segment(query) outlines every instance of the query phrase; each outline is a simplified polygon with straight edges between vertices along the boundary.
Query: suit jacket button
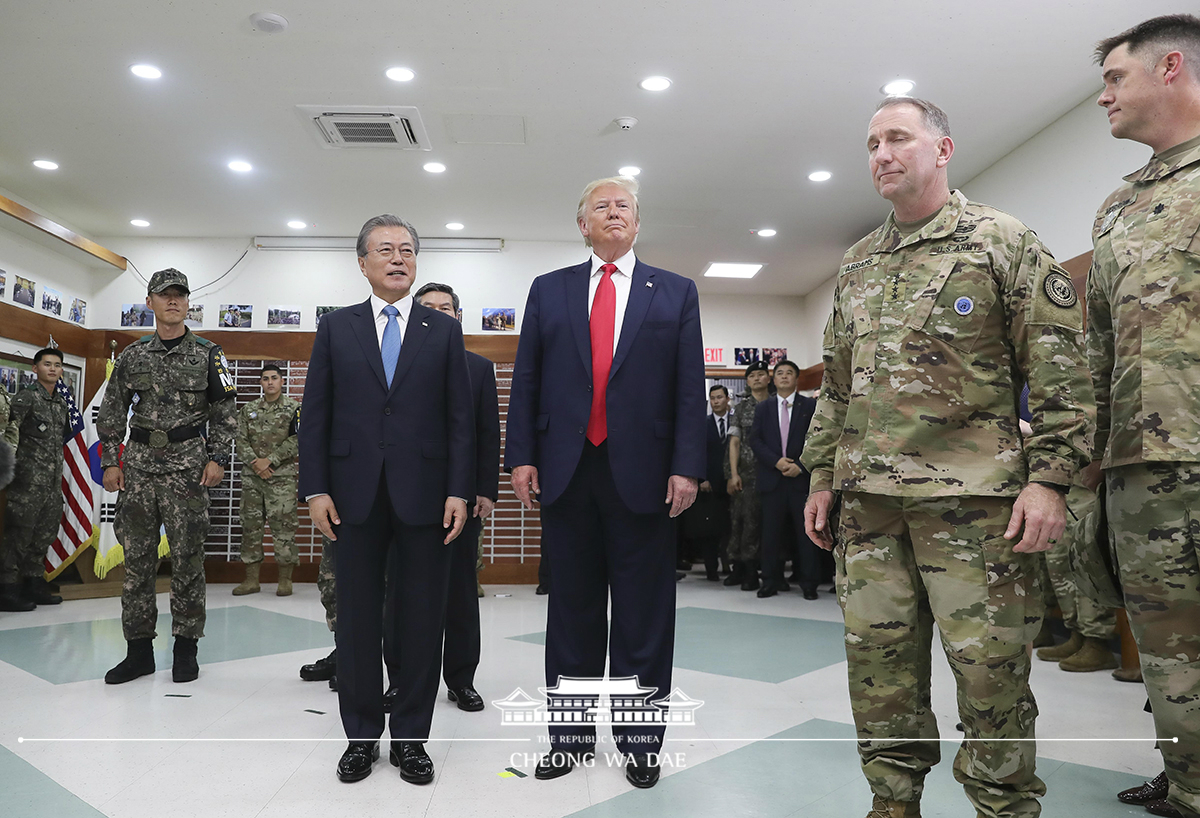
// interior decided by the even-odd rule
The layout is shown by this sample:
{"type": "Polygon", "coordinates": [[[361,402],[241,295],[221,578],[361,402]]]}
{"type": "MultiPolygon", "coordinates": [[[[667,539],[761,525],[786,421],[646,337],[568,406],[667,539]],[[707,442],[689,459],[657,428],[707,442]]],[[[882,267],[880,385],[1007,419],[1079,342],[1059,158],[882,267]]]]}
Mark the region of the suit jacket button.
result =
{"type": "Polygon", "coordinates": [[[385,443],[382,441],[380,441],[379,444],[378,443],[380,449],[384,449],[385,447],[385,443]]]}
{"type": "Polygon", "coordinates": [[[386,415],[390,415],[391,411],[390,407],[386,407],[384,410],[384,414],[386,415]]]}
{"type": "Polygon", "coordinates": [[[579,434],[584,434],[584,430],[585,431],[583,427],[580,427],[578,431],[579,434]]]}
{"type": "Polygon", "coordinates": [[[587,388],[589,392],[592,392],[593,390],[593,385],[589,383],[587,388]]]}

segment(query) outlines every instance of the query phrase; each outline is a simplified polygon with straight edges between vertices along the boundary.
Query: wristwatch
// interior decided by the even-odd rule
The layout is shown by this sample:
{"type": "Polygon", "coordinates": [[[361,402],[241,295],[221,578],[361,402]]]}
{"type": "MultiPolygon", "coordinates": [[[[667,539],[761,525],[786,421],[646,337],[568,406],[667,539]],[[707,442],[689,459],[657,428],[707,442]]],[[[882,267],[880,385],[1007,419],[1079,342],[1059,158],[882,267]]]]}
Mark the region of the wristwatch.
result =
{"type": "Polygon", "coordinates": [[[218,454],[210,454],[210,460],[216,463],[224,469],[229,468],[230,458],[228,454],[218,454]]]}

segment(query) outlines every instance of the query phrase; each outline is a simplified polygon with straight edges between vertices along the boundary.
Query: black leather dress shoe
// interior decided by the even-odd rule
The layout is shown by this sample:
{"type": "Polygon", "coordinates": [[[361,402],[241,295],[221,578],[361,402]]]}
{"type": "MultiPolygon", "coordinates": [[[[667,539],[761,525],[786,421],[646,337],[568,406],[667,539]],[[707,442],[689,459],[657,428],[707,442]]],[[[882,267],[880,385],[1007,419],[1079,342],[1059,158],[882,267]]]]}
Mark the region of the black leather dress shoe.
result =
{"type": "Polygon", "coordinates": [[[337,679],[336,675],[329,678],[328,685],[330,690],[336,692],[338,691],[337,679]]]}
{"type": "Polygon", "coordinates": [[[803,593],[804,599],[809,600],[815,600],[819,598],[818,593],[815,588],[804,588],[803,593]]]}
{"type": "Polygon", "coordinates": [[[629,757],[625,770],[627,781],[637,788],[651,788],[658,782],[660,775],[660,768],[656,757],[648,754],[634,754],[629,757]]]}
{"type": "Polygon", "coordinates": [[[1166,799],[1169,785],[1164,771],[1150,781],[1145,782],[1141,785],[1118,793],[1116,798],[1125,803],[1143,805],[1156,800],[1166,799]]]}
{"type": "Polygon", "coordinates": [[[399,688],[392,686],[385,691],[383,698],[383,709],[385,713],[391,713],[394,705],[399,695],[399,688]]]}
{"type": "Polygon", "coordinates": [[[746,591],[756,591],[760,586],[760,582],[756,573],[748,574],[741,584],[741,590],[746,591]]]}
{"type": "Polygon", "coordinates": [[[766,598],[774,596],[779,592],[779,588],[773,583],[769,582],[765,582],[761,588],[757,592],[757,598],[766,598]]]}
{"type": "Polygon", "coordinates": [[[410,783],[419,784],[425,784],[431,782],[434,777],[434,764],[426,752],[422,743],[416,742],[398,742],[391,742],[390,760],[391,764],[399,768],[402,779],[410,783]]]}
{"type": "Polygon", "coordinates": [[[463,688],[447,689],[449,701],[456,702],[459,709],[468,712],[477,712],[484,709],[484,703],[479,693],[472,686],[461,687],[463,688]]]}
{"type": "Polygon", "coordinates": [[[546,595],[550,593],[549,585],[543,584],[539,584],[536,589],[535,592],[536,595],[546,595]]]}
{"type": "Polygon", "coordinates": [[[300,670],[300,678],[305,681],[325,681],[331,679],[336,673],[336,648],[329,655],[311,664],[303,665],[300,670]]]}
{"type": "Polygon", "coordinates": [[[1144,808],[1148,813],[1165,818],[1185,818],[1184,814],[1172,804],[1164,798],[1162,799],[1150,801],[1145,804],[1144,808]]]}
{"type": "Polygon", "coordinates": [[[535,778],[541,780],[551,780],[567,774],[572,771],[577,764],[593,756],[594,750],[572,753],[562,751],[552,751],[544,755],[535,769],[535,778]]]}
{"type": "Polygon", "coordinates": [[[379,758],[379,741],[372,742],[351,742],[339,761],[337,767],[337,776],[341,781],[349,783],[362,780],[371,774],[373,762],[379,758]]]}

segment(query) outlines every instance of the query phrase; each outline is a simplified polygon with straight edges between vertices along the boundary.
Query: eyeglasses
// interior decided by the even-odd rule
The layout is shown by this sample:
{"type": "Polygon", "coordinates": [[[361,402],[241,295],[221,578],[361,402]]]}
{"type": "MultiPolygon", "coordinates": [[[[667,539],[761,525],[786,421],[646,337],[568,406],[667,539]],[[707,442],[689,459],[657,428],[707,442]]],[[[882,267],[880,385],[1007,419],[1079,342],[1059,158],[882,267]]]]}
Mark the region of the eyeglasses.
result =
{"type": "Polygon", "coordinates": [[[386,245],[369,251],[377,257],[381,259],[390,259],[398,255],[405,260],[409,260],[415,257],[416,253],[412,248],[404,246],[397,248],[386,245]]]}

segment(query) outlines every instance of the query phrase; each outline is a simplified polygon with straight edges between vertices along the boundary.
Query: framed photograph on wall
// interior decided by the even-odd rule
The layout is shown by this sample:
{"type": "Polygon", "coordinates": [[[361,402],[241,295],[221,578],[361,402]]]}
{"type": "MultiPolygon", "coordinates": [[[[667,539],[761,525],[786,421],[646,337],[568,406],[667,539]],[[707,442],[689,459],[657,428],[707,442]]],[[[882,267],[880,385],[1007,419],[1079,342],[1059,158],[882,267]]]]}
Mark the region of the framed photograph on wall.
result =
{"type": "Polygon", "coordinates": [[[17,275],[14,279],[13,300],[16,302],[32,308],[34,305],[34,295],[36,287],[36,282],[17,275]]]}
{"type": "Polygon", "coordinates": [[[248,304],[225,304],[220,306],[218,326],[222,328],[251,328],[253,307],[248,304]]]}
{"type": "Polygon", "coordinates": [[[487,331],[515,331],[515,308],[483,308],[482,315],[482,330],[487,331]]]}
{"type": "Polygon", "coordinates": [[[152,310],[143,303],[139,304],[123,304],[121,312],[120,327],[154,327],[154,314],[152,310]]]}
{"type": "Polygon", "coordinates": [[[61,316],[62,308],[62,298],[59,292],[47,286],[43,288],[41,306],[42,310],[56,316],[61,316]]]}
{"type": "Polygon", "coordinates": [[[81,299],[75,298],[72,302],[68,317],[72,322],[83,325],[86,319],[87,302],[81,299]]]}
{"type": "Polygon", "coordinates": [[[194,329],[198,329],[203,327],[204,310],[204,304],[190,304],[184,322],[186,327],[194,329]]]}
{"type": "Polygon", "coordinates": [[[740,366],[747,366],[760,360],[759,353],[759,348],[734,348],[735,365],[740,366]]]}
{"type": "Polygon", "coordinates": [[[267,308],[267,326],[279,328],[287,327],[294,328],[299,328],[301,315],[301,308],[298,306],[272,306],[267,308]]]}

